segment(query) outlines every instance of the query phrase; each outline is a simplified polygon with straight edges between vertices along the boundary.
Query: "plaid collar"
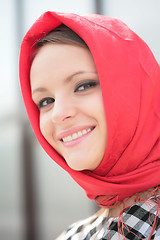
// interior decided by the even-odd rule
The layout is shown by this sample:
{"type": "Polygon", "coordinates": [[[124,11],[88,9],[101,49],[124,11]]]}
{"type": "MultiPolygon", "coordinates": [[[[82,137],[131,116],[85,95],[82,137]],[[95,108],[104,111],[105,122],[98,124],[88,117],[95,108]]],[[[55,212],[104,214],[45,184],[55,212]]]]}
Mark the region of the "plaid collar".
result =
{"type": "MultiPolygon", "coordinates": [[[[157,202],[156,198],[152,197],[147,200],[148,201],[143,202],[139,202],[130,207],[123,212],[122,216],[115,218],[110,218],[107,222],[105,217],[100,216],[96,218],[93,216],[84,220],[75,223],[70,226],[67,230],[66,235],[61,239],[64,240],[121,240],[136,240],[143,239],[148,240],[151,233],[153,223],[156,217],[157,209],[157,202]],[[118,232],[118,226],[120,227],[118,232]]],[[[157,224],[156,229],[153,233],[151,239],[160,240],[160,210],[157,217],[157,224]]]]}

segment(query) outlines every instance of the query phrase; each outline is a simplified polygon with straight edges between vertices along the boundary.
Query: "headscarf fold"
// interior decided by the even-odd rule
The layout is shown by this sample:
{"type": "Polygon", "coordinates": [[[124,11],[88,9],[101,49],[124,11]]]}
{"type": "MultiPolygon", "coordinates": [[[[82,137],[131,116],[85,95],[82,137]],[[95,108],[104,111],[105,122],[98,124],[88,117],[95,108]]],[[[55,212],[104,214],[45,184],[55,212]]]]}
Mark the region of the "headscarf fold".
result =
{"type": "Polygon", "coordinates": [[[44,149],[53,160],[70,174],[73,179],[83,188],[90,199],[95,199],[100,196],[109,196],[102,204],[106,206],[131,196],[136,193],[144,191],[160,184],[160,68],[151,51],[144,41],[131,30],[122,21],[112,18],[99,15],[79,16],[75,14],[50,12],[46,12],[36,21],[26,34],[22,42],[20,53],[20,65],[19,69],[22,94],[30,121],[36,136],[44,149]],[[71,169],[64,160],[43,137],[39,125],[39,112],[32,100],[30,85],[30,74],[31,58],[35,50],[34,43],[61,24],[66,25],[78,34],[87,43],[95,62],[101,87],[107,121],[108,137],[106,151],[103,159],[99,166],[92,172],[88,170],[80,171],[76,171],[71,169]]]}

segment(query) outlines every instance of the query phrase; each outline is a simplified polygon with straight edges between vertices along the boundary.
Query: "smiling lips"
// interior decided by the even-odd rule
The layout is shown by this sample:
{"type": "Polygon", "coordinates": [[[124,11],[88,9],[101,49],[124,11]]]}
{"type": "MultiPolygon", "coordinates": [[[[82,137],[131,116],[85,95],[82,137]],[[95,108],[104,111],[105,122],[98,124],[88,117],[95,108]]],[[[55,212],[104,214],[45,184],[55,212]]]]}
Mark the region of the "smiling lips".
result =
{"type": "Polygon", "coordinates": [[[79,138],[84,135],[93,130],[93,128],[86,128],[88,129],[84,129],[81,131],[75,132],[72,134],[62,138],[61,141],[65,143],[70,142],[78,138],[79,138]]]}

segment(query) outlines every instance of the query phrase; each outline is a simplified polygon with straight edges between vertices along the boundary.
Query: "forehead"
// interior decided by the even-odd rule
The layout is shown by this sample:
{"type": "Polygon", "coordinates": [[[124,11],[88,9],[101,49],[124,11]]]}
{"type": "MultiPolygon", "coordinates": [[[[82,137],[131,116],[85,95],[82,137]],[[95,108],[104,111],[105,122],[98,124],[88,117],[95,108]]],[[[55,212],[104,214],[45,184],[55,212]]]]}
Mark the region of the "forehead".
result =
{"type": "Polygon", "coordinates": [[[35,56],[35,57],[32,63],[30,72],[30,76],[31,86],[35,80],[36,79],[38,79],[38,82],[43,81],[47,78],[51,78],[55,79],[66,78],[75,72],[94,72],[96,71],[96,67],[92,56],[89,50],[86,48],[80,46],[67,44],[46,44],[46,45],[40,48],[35,56]]]}
{"type": "Polygon", "coordinates": [[[36,69],[40,70],[42,66],[46,67],[46,69],[51,65],[54,70],[56,70],[58,66],[62,66],[64,70],[66,66],[71,65],[72,67],[77,66],[85,68],[87,62],[87,67],[95,67],[94,61],[92,56],[89,50],[86,48],[80,46],[64,44],[47,44],[39,49],[33,60],[31,67],[31,72],[36,69]]]}
{"type": "Polygon", "coordinates": [[[38,58],[43,57],[48,57],[52,56],[53,58],[56,57],[61,58],[66,55],[69,54],[70,58],[75,55],[79,55],[79,59],[81,55],[83,56],[87,55],[91,57],[93,57],[92,56],[88,48],[83,46],[83,45],[70,44],[58,43],[47,43],[35,51],[34,57],[32,63],[36,60],[38,55],[38,58]],[[52,54],[49,54],[50,53],[52,54]]]}

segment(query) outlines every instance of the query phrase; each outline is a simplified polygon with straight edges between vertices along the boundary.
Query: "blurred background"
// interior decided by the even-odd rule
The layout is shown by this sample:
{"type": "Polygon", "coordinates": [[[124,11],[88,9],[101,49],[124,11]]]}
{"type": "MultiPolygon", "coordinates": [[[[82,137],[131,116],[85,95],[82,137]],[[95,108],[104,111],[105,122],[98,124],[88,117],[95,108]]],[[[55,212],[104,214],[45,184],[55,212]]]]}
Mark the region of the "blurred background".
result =
{"type": "Polygon", "coordinates": [[[59,11],[72,12],[83,15],[93,13],[98,13],[118,18],[122,20],[147,42],[154,54],[158,62],[160,62],[160,0],[119,0],[82,0],[80,1],[72,0],[0,0],[0,24],[1,34],[0,41],[1,45],[0,64],[0,146],[0,240],[54,240],[67,226],[73,222],[91,215],[97,208],[94,202],[87,199],[83,190],[61,169],[46,155],[35,138],[27,118],[22,101],[19,87],[18,72],[18,60],[20,43],[24,34],[35,20],[45,11],[59,11]]]}

